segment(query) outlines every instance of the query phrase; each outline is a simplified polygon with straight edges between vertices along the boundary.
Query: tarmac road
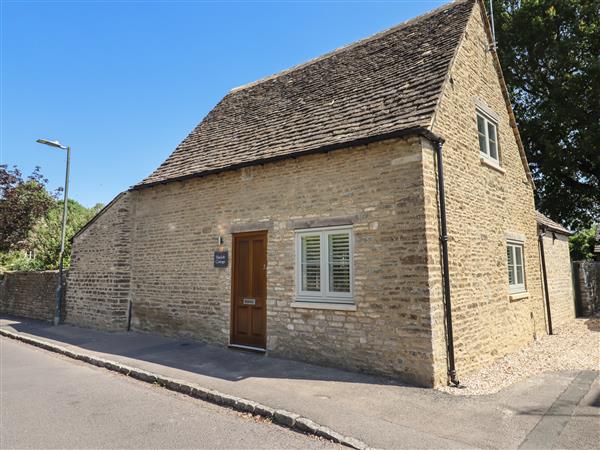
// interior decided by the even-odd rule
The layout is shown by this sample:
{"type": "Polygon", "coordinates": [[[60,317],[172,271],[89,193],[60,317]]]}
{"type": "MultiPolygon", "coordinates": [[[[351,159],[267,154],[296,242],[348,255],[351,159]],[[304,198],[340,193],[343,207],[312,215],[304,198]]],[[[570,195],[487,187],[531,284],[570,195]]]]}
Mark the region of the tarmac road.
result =
{"type": "Polygon", "coordinates": [[[1,403],[0,408],[0,448],[227,448],[340,448],[333,443],[295,432],[264,421],[143,383],[8,339],[2,338],[0,344],[1,403]]]}

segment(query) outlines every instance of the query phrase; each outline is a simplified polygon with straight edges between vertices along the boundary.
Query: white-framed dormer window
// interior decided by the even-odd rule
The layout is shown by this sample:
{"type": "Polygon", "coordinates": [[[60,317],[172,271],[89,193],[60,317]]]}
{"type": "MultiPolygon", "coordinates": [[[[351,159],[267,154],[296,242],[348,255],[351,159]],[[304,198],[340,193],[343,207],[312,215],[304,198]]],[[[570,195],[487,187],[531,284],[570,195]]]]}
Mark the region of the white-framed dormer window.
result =
{"type": "Polygon", "coordinates": [[[476,118],[480,153],[482,157],[487,159],[498,165],[499,162],[497,122],[488,115],[477,108],[476,118]]]}
{"type": "Polygon", "coordinates": [[[507,244],[507,262],[508,270],[509,292],[510,294],[525,292],[524,256],[524,247],[522,242],[515,242],[509,241],[507,244]]]}
{"type": "Polygon", "coordinates": [[[323,302],[353,304],[353,236],[351,227],[345,226],[316,229],[299,230],[295,232],[296,266],[296,302],[323,302]]]}

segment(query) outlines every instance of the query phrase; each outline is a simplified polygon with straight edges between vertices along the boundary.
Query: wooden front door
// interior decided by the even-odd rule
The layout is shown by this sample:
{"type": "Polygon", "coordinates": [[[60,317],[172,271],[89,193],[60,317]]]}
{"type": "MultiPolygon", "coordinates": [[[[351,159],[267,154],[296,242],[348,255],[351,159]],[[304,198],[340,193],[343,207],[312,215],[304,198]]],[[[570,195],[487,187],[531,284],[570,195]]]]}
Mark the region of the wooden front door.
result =
{"type": "Polygon", "coordinates": [[[267,231],[242,233],[233,236],[232,294],[231,344],[249,346],[264,349],[266,348],[266,300],[267,282],[266,278],[267,254],[267,231]]]}

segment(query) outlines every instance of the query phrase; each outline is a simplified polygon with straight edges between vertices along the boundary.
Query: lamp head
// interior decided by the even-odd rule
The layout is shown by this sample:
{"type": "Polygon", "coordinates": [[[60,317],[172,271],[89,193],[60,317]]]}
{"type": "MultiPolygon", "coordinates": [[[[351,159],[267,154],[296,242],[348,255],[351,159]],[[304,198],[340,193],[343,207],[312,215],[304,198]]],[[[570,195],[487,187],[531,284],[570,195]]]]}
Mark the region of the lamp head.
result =
{"type": "Polygon", "coordinates": [[[67,149],[67,147],[59,143],[59,141],[52,141],[44,139],[37,139],[36,142],[53,147],[63,149],[67,149]]]}

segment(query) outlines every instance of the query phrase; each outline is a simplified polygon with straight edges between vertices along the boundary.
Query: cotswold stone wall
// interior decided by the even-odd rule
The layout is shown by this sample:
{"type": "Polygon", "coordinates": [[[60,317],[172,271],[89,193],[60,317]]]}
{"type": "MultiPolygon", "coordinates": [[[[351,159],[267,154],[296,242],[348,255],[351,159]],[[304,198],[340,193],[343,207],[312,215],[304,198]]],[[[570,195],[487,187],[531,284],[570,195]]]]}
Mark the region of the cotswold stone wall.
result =
{"type": "Polygon", "coordinates": [[[267,349],[270,354],[356,370],[395,376],[424,385],[433,384],[425,227],[423,180],[423,148],[420,138],[406,140],[392,140],[349,149],[308,156],[139,190],[122,196],[75,239],[69,284],[67,321],[107,329],[124,329],[127,301],[132,300],[132,328],[172,336],[184,336],[224,345],[229,344],[230,324],[231,267],[214,268],[212,258],[220,235],[230,253],[233,232],[268,230],[267,281],[267,349]],[[343,220],[352,224],[354,236],[354,296],[356,312],[292,307],[295,289],[294,230],[313,220],[343,220]]]}
{"type": "Polygon", "coordinates": [[[59,280],[58,271],[42,271],[38,272],[7,272],[0,276],[0,313],[21,317],[48,321],[52,321],[54,317],[56,297],[56,292],[59,280]]]}
{"type": "Polygon", "coordinates": [[[130,269],[132,230],[132,201],[130,192],[119,196],[98,215],[90,225],[73,240],[71,266],[68,277],[65,323],[108,330],[122,330],[126,329],[130,286],[130,269]]]}
{"type": "MultiPolygon", "coordinates": [[[[456,360],[459,376],[477,369],[510,352],[517,350],[533,340],[536,335],[545,331],[533,190],[520,155],[493,60],[478,4],[474,9],[444,89],[432,130],[446,139],[443,149],[445,166],[449,240],[450,269],[456,360]],[[475,108],[480,104],[498,116],[500,169],[484,163],[480,158],[475,108]],[[507,236],[518,236],[524,240],[526,286],[528,296],[520,299],[511,299],[508,294],[506,247],[507,236]]],[[[433,329],[437,382],[445,383],[446,365],[442,295],[439,273],[431,270],[433,329]]],[[[427,203],[431,218],[436,218],[433,179],[426,175],[429,182],[427,203]]],[[[437,221],[428,221],[432,248],[436,248],[437,221]]],[[[433,253],[433,268],[439,267],[439,250],[433,253]]]]}
{"type": "Polygon", "coordinates": [[[267,305],[267,348],[270,354],[357,370],[391,375],[429,386],[432,382],[430,320],[422,173],[423,151],[420,139],[392,140],[355,148],[308,156],[136,191],[135,224],[132,267],[133,328],[169,335],[188,336],[223,345],[229,343],[231,264],[225,269],[214,268],[212,262],[218,235],[224,236],[226,248],[231,251],[232,232],[268,230],[267,305]],[[354,241],[354,295],[357,311],[337,311],[291,307],[294,297],[294,229],[307,219],[345,218],[353,223],[354,241]]]}
{"type": "Polygon", "coordinates": [[[568,236],[548,231],[543,239],[550,305],[552,324],[554,329],[560,333],[560,327],[575,319],[575,304],[573,294],[573,287],[570,256],[569,249],[568,236]]]}

